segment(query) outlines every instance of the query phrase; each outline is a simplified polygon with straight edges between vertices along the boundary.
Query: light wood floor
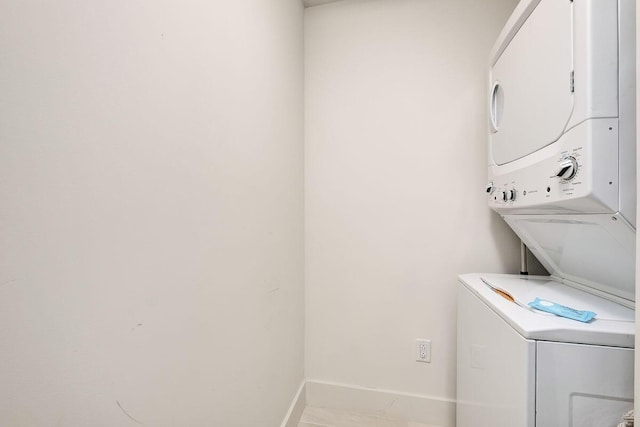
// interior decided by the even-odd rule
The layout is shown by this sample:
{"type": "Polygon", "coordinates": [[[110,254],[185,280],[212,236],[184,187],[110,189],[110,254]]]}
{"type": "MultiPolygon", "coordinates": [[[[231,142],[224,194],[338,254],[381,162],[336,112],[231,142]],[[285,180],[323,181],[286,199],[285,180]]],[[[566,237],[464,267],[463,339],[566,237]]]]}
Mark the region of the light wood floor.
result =
{"type": "Polygon", "coordinates": [[[438,427],[430,425],[409,421],[391,418],[374,414],[368,414],[311,407],[307,406],[304,411],[298,427],[438,427]]]}

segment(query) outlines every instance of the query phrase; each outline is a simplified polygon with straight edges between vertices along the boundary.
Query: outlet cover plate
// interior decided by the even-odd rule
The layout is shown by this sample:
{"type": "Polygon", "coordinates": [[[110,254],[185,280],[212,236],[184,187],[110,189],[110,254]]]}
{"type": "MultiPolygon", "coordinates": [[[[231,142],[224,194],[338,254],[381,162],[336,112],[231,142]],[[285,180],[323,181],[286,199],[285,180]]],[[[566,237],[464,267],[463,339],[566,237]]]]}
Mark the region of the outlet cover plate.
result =
{"type": "Polygon", "coordinates": [[[415,348],[416,354],[416,361],[430,363],[431,361],[431,340],[425,339],[416,339],[416,344],[415,348]]]}

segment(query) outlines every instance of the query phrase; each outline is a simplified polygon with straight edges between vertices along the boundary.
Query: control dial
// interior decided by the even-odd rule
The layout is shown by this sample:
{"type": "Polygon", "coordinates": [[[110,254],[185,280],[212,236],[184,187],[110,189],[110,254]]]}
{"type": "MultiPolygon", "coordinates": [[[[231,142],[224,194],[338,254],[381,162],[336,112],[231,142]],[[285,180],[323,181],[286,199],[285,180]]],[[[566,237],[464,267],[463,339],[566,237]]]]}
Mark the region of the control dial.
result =
{"type": "Polygon", "coordinates": [[[495,187],[493,182],[489,182],[486,187],[486,193],[490,195],[495,191],[495,187]]]}
{"type": "Polygon", "coordinates": [[[516,190],[515,189],[501,191],[500,194],[500,199],[504,202],[512,202],[516,200],[517,194],[516,190]]]}
{"type": "Polygon", "coordinates": [[[576,175],[578,167],[577,160],[573,157],[567,157],[560,162],[560,167],[556,174],[556,176],[560,178],[564,181],[568,181],[572,179],[576,175]]]}
{"type": "Polygon", "coordinates": [[[515,201],[516,199],[516,190],[514,189],[510,189],[512,190],[506,190],[501,192],[501,197],[504,202],[511,201],[515,201]]]}

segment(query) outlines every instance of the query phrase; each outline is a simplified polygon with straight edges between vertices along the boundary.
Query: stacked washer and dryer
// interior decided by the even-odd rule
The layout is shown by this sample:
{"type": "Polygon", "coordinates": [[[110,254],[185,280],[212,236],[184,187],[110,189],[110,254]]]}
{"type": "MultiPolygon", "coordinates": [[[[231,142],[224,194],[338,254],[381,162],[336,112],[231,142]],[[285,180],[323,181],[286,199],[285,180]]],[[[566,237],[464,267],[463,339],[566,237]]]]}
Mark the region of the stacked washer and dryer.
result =
{"type": "Polygon", "coordinates": [[[491,68],[488,206],[498,212],[550,273],[550,277],[486,274],[469,274],[458,276],[457,427],[616,427],[625,412],[633,407],[635,312],[636,134],[635,125],[635,0],[521,0],[492,50],[491,68]],[[596,312],[595,319],[585,323],[535,310],[527,305],[537,297],[579,310],[596,312]]]}

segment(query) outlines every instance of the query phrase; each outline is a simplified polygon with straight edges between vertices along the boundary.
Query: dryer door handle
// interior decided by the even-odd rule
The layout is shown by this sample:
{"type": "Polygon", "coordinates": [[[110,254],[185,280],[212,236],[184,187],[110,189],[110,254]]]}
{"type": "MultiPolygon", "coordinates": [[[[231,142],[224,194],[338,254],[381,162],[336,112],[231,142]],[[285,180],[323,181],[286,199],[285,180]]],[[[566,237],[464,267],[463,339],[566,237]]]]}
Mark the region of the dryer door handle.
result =
{"type": "Polygon", "coordinates": [[[498,132],[501,120],[502,120],[504,105],[504,91],[502,87],[498,81],[495,81],[492,88],[491,92],[490,101],[490,121],[491,131],[494,133],[498,132]]]}

